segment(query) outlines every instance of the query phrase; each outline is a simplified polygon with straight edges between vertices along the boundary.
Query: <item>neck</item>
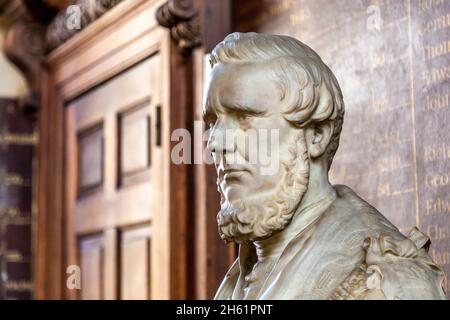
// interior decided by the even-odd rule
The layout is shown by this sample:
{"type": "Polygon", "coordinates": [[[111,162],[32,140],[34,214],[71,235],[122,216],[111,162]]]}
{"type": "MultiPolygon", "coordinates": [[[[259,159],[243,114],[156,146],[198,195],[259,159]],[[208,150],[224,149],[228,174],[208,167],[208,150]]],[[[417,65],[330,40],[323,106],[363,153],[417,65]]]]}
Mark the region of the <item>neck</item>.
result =
{"type": "Polygon", "coordinates": [[[254,242],[258,261],[263,261],[268,258],[275,258],[279,257],[284,249],[291,240],[318,219],[325,210],[336,198],[336,192],[329,182],[327,174],[323,175],[323,169],[317,166],[311,165],[310,170],[310,178],[308,184],[308,188],[302,199],[300,205],[295,212],[291,221],[286,228],[266,239],[254,242]]]}

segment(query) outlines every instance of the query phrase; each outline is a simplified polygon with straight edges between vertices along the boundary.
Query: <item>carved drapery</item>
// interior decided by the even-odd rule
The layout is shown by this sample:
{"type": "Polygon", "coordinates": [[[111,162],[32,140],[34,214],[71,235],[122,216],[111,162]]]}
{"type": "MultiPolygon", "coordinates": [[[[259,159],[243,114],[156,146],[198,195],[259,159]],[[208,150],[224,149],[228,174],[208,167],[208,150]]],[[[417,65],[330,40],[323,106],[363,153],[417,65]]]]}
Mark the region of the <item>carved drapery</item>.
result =
{"type": "Polygon", "coordinates": [[[157,10],[156,17],[159,24],[164,27],[170,29],[172,39],[176,42],[178,49],[184,54],[188,53],[194,48],[201,44],[201,38],[200,29],[198,21],[198,15],[191,0],[169,0],[157,10]]]}
{"type": "Polygon", "coordinates": [[[122,1],[123,0],[76,0],[73,4],[77,10],[71,11],[64,10],[60,11],[53,21],[50,24],[47,29],[46,35],[47,49],[51,50],[57,47],[69,39],[85,27],[122,1]],[[80,28],[67,26],[69,19],[76,19],[80,18],[80,28]]]}

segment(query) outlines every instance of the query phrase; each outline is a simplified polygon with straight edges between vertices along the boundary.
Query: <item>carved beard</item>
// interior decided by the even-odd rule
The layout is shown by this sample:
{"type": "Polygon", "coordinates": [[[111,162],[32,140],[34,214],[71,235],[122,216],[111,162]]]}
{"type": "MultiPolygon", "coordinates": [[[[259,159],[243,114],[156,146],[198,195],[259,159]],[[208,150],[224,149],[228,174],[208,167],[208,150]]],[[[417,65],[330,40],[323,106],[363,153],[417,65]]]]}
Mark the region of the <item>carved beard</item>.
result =
{"type": "Polygon", "coordinates": [[[217,216],[220,237],[227,242],[232,241],[238,243],[250,242],[267,238],[277,231],[283,230],[289,224],[307,189],[309,178],[309,163],[303,129],[293,136],[293,139],[289,148],[290,158],[282,164],[284,171],[283,177],[278,185],[270,194],[249,199],[240,199],[232,202],[226,201],[220,187],[218,179],[218,189],[221,195],[221,208],[217,216]]]}

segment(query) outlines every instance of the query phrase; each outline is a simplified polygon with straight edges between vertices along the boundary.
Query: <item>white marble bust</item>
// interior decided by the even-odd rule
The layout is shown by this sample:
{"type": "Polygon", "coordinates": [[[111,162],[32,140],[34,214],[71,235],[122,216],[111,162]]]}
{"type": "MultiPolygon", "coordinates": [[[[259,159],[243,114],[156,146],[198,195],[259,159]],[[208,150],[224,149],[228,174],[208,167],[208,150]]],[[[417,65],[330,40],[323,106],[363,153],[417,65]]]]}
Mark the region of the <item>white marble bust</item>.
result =
{"type": "Polygon", "coordinates": [[[216,295],[215,299],[446,299],[442,286],[444,274],[427,253],[429,239],[414,228],[407,238],[380,213],[346,186],[329,184],[328,172],[337,149],[344,116],[344,103],[339,85],[334,75],[313,50],[296,39],[286,36],[251,33],[232,33],[215,47],[211,55],[212,69],[203,112],[204,119],[211,129],[208,147],[212,153],[218,176],[218,187],[221,197],[221,208],[217,216],[220,236],[226,241],[240,243],[239,256],[226,275],[216,295]],[[277,145],[273,147],[274,140],[270,140],[272,170],[265,170],[261,162],[249,160],[260,144],[251,144],[250,134],[256,133],[261,140],[261,130],[276,131],[277,145]]]}

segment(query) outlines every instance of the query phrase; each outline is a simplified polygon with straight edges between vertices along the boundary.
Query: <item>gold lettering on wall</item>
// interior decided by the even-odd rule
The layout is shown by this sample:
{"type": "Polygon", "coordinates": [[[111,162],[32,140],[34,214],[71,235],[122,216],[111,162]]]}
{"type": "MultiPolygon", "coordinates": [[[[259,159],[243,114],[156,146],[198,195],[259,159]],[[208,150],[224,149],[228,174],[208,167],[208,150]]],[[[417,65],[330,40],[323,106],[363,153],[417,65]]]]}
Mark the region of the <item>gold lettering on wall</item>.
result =
{"type": "Polygon", "coordinates": [[[433,258],[437,264],[441,265],[446,265],[450,264],[450,252],[442,252],[438,251],[435,249],[431,249],[430,253],[433,258]]]}
{"type": "Polygon", "coordinates": [[[426,207],[426,215],[441,214],[446,214],[450,213],[450,200],[447,198],[445,198],[438,197],[433,199],[428,199],[425,201],[426,207]]]}
{"type": "Polygon", "coordinates": [[[408,57],[408,51],[405,51],[405,52],[401,54],[395,53],[386,53],[385,51],[381,50],[372,50],[369,55],[370,59],[370,66],[372,71],[378,68],[391,65],[396,65],[403,60],[407,59],[408,57]]]}
{"type": "Polygon", "coordinates": [[[390,196],[392,195],[391,188],[389,183],[385,183],[378,186],[377,192],[377,196],[380,197],[386,196],[390,196]]]}
{"type": "Polygon", "coordinates": [[[0,177],[0,185],[13,186],[30,186],[30,182],[24,179],[20,174],[12,173],[7,173],[1,176],[0,177]]]}
{"type": "Polygon", "coordinates": [[[432,33],[440,31],[445,29],[450,28],[450,13],[435,18],[429,21],[422,23],[419,33],[422,35],[429,33],[432,33]]]}
{"type": "Polygon", "coordinates": [[[429,173],[425,175],[425,187],[428,188],[438,188],[445,187],[449,185],[450,185],[450,172],[445,172],[443,173],[438,173],[432,174],[434,173],[429,173]]]}
{"type": "Polygon", "coordinates": [[[400,135],[400,131],[398,130],[390,130],[392,131],[387,131],[380,134],[375,137],[375,141],[377,149],[378,148],[391,148],[401,143],[402,141],[400,135]]]}
{"type": "Polygon", "coordinates": [[[10,291],[31,291],[33,290],[33,286],[32,282],[28,281],[6,281],[5,284],[5,288],[10,291]]]}
{"type": "Polygon", "coordinates": [[[436,96],[426,95],[426,99],[425,108],[426,111],[433,111],[442,109],[450,107],[449,106],[449,94],[437,94],[436,96]]]}
{"type": "Polygon", "coordinates": [[[449,239],[449,234],[450,236],[449,230],[449,226],[434,224],[430,224],[427,228],[427,235],[434,241],[445,240],[449,239]]]}
{"type": "Polygon", "coordinates": [[[6,256],[6,261],[9,262],[23,262],[27,261],[28,263],[27,259],[24,259],[23,255],[18,251],[8,251],[5,256],[6,256]]]}
{"type": "Polygon", "coordinates": [[[450,51],[450,40],[446,40],[434,45],[425,45],[423,49],[423,58],[425,61],[434,59],[449,53],[450,51]]]}
{"type": "Polygon", "coordinates": [[[36,132],[32,134],[17,134],[7,132],[5,133],[0,133],[0,144],[21,145],[35,145],[37,142],[38,137],[36,132]]]}
{"type": "Polygon", "coordinates": [[[30,225],[31,223],[31,218],[29,217],[17,217],[13,219],[7,219],[4,223],[5,227],[7,225],[30,225]]]}
{"type": "Polygon", "coordinates": [[[8,217],[13,218],[16,216],[22,215],[21,214],[20,209],[14,207],[4,208],[0,207],[0,219],[4,217],[8,217]]]}
{"type": "Polygon", "coordinates": [[[410,167],[411,163],[402,159],[400,155],[391,155],[387,156],[382,156],[378,157],[377,162],[377,167],[379,171],[380,172],[384,172],[391,171],[403,168],[410,167]]]}
{"type": "Polygon", "coordinates": [[[427,146],[427,144],[424,148],[424,155],[425,163],[431,163],[437,161],[445,161],[450,159],[450,145],[446,142],[441,143],[443,144],[435,145],[427,146]]]}
{"type": "Polygon", "coordinates": [[[430,70],[423,71],[422,75],[423,81],[425,81],[428,86],[438,83],[442,83],[442,82],[450,80],[450,66],[444,66],[446,67],[437,68],[433,68],[430,70]]]}
{"type": "Polygon", "coordinates": [[[446,0],[419,0],[418,3],[419,13],[420,13],[431,10],[432,9],[437,6],[442,4],[446,0]]]}

